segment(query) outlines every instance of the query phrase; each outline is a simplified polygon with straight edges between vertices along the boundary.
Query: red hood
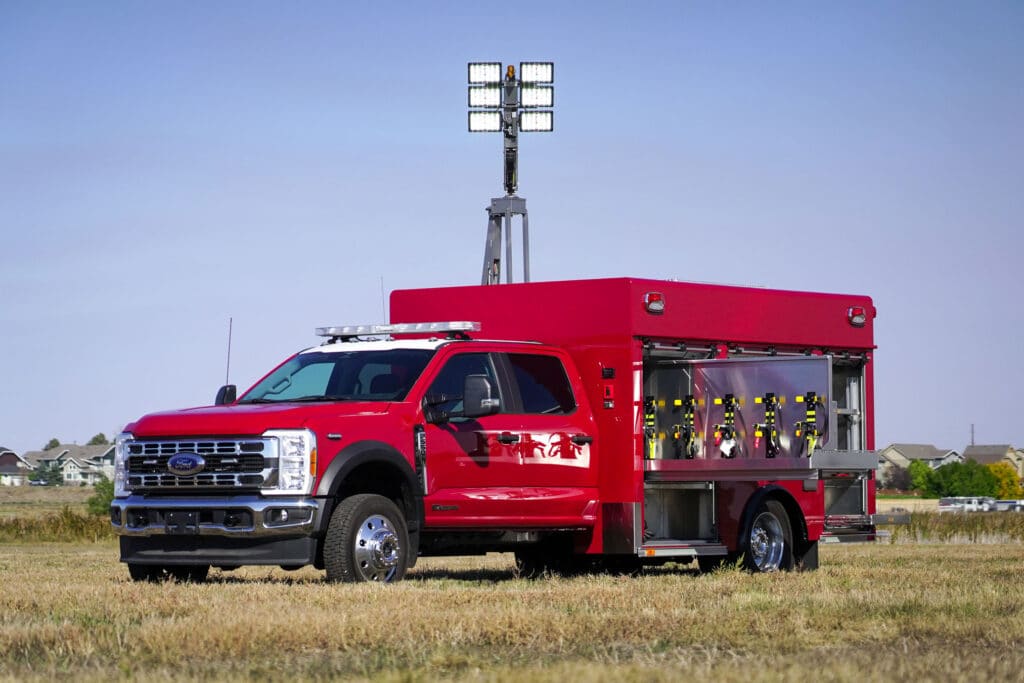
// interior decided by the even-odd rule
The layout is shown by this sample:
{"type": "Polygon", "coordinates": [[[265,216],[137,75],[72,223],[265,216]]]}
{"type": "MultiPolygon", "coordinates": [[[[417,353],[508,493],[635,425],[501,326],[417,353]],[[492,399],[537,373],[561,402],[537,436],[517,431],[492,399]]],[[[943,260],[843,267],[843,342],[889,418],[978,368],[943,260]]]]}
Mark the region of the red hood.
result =
{"type": "Polygon", "coordinates": [[[387,413],[391,403],[375,402],[350,402],[352,403],[258,404],[203,407],[149,414],[124,428],[136,437],[250,435],[258,435],[269,429],[287,429],[302,428],[326,418],[330,419],[361,415],[377,415],[387,413]]]}

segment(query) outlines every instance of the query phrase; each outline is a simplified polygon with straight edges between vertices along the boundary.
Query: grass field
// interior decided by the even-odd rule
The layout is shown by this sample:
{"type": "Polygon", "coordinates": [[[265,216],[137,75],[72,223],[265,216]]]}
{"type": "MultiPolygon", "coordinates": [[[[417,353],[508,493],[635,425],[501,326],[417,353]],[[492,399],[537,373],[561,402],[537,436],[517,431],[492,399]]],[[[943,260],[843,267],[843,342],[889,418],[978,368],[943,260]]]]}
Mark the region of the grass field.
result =
{"type": "Polygon", "coordinates": [[[599,575],[529,581],[513,578],[510,555],[422,560],[403,583],[392,586],[324,584],[321,571],[247,567],[230,573],[213,570],[208,584],[134,584],[118,561],[115,541],[90,543],[0,542],[0,679],[35,680],[142,679],[452,681],[675,681],[685,676],[718,681],[1019,681],[1024,671],[1024,543],[918,543],[906,538],[895,543],[822,547],[819,572],[753,576],[730,568],[704,576],[685,566],[661,568],[637,577],[599,575]]]}
{"type": "Polygon", "coordinates": [[[0,520],[15,518],[36,518],[58,512],[66,506],[78,512],[84,512],[86,508],[86,500],[95,493],[92,487],[53,486],[43,487],[29,486],[0,486],[0,520]]]}

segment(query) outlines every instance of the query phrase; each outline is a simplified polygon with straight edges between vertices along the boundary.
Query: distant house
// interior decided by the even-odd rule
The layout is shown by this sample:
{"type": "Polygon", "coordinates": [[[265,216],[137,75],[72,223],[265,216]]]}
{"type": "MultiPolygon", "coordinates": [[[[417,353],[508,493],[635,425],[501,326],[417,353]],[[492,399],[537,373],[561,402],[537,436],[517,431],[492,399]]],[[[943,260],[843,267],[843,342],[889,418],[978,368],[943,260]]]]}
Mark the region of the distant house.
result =
{"type": "Polygon", "coordinates": [[[6,448],[0,447],[0,485],[7,486],[18,486],[26,484],[28,480],[28,473],[32,470],[32,466],[28,462],[11,450],[6,448]]]}
{"type": "Polygon", "coordinates": [[[993,464],[1005,461],[1013,466],[1019,477],[1024,477],[1024,453],[1006,444],[997,445],[976,445],[968,446],[964,452],[964,457],[984,465],[993,464]]]}
{"type": "Polygon", "coordinates": [[[26,453],[23,459],[29,463],[32,469],[40,467],[56,467],[61,471],[64,485],[94,485],[103,477],[113,480],[114,474],[114,445],[87,446],[62,445],[46,451],[35,451],[26,453]]]}
{"type": "Polygon", "coordinates": [[[886,480],[891,473],[892,468],[907,469],[913,460],[919,460],[927,464],[934,469],[953,462],[963,462],[964,456],[953,450],[942,449],[926,444],[892,444],[879,451],[879,480],[886,480]]]}

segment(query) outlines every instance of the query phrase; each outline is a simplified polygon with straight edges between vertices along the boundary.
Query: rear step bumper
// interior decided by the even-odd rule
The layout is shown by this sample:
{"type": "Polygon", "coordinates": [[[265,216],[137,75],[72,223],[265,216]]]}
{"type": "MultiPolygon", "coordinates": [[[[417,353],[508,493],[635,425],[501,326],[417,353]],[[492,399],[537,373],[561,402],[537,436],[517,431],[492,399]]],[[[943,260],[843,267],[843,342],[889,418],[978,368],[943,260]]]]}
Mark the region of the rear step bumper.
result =
{"type": "Polygon", "coordinates": [[[640,547],[637,554],[642,558],[669,557],[725,556],[728,552],[727,546],[719,543],[696,541],[662,540],[651,540],[640,547]]]}
{"type": "Polygon", "coordinates": [[[873,542],[878,535],[872,515],[830,515],[825,517],[825,525],[820,541],[826,543],[844,543],[873,542]]]}

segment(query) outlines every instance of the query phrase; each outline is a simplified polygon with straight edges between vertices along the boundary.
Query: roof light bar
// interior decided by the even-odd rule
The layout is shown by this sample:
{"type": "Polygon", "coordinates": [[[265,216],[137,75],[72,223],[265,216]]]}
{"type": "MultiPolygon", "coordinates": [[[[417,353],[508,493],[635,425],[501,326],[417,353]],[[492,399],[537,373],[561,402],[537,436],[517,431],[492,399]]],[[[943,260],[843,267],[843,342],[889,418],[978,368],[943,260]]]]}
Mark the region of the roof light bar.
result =
{"type": "Polygon", "coordinates": [[[499,62],[488,62],[486,63],[468,63],[468,82],[472,84],[495,84],[501,82],[501,72],[502,64],[499,62]]]}
{"type": "Polygon", "coordinates": [[[429,322],[336,326],[316,328],[316,335],[322,337],[339,337],[378,336],[394,334],[433,333],[468,332],[478,332],[480,328],[480,322],[462,321],[450,321],[448,322],[429,322]]]}
{"type": "Polygon", "coordinates": [[[525,111],[521,113],[520,122],[520,130],[524,132],[549,132],[553,130],[553,112],[549,111],[525,111]]]}
{"type": "Polygon", "coordinates": [[[553,83],[553,62],[520,62],[520,81],[527,83],[553,83]]]}
{"type": "Polygon", "coordinates": [[[501,132],[503,123],[501,112],[495,111],[468,111],[468,128],[469,132],[501,132]]]}

